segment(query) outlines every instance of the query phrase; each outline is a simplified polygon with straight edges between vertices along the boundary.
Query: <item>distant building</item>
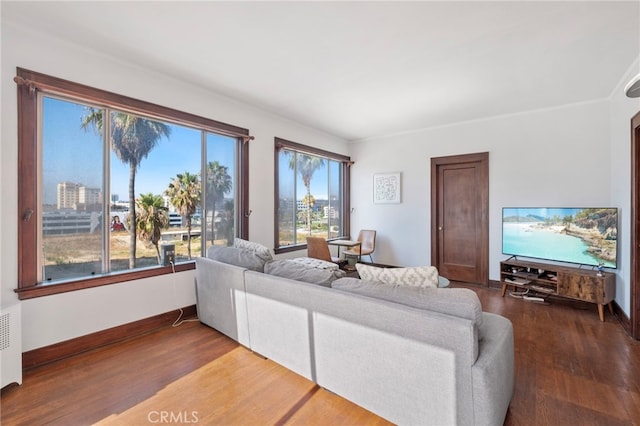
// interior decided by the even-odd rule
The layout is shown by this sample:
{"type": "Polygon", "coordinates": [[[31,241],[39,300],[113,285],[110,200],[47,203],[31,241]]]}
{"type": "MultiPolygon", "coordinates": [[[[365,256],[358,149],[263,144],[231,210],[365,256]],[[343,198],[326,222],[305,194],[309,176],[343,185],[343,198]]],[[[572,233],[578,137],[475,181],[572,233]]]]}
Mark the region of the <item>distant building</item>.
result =
{"type": "Polygon", "coordinates": [[[332,219],[336,219],[339,218],[339,212],[335,207],[331,206],[324,206],[323,208],[324,218],[332,219]]]}
{"type": "Polygon", "coordinates": [[[60,210],[66,209],[81,210],[86,210],[88,206],[93,206],[100,205],[102,201],[102,191],[98,188],[92,188],[84,186],[83,184],[70,182],[62,182],[57,184],[57,208],[60,210]]]}
{"type": "Polygon", "coordinates": [[[101,203],[101,190],[98,188],[89,188],[81,185],[78,189],[78,200],[80,204],[88,205],[99,204],[101,203]]]}
{"type": "Polygon", "coordinates": [[[183,226],[183,219],[181,215],[179,213],[175,212],[170,212],[169,215],[169,226],[172,226],[179,227],[183,226]]]}
{"type": "Polygon", "coordinates": [[[101,214],[94,212],[56,211],[58,212],[45,212],[42,217],[43,221],[43,235],[47,236],[54,235],[83,234],[99,231],[101,222],[101,214]]]}
{"type": "Polygon", "coordinates": [[[57,209],[74,209],[78,201],[79,193],[78,189],[80,184],[69,182],[63,182],[57,184],[57,209]]]}

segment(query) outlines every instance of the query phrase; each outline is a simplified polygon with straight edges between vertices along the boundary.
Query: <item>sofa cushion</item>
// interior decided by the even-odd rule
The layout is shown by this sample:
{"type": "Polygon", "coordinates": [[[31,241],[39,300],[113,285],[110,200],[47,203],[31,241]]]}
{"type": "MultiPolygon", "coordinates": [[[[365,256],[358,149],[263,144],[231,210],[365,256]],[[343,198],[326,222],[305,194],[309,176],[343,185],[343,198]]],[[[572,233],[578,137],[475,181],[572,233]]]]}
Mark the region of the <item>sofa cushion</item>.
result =
{"type": "Polygon", "coordinates": [[[291,260],[283,259],[285,260],[271,260],[266,262],[264,268],[264,273],[272,275],[309,283],[322,285],[326,287],[330,287],[333,281],[346,275],[345,271],[320,268],[310,267],[291,260]]]}
{"type": "Polygon", "coordinates": [[[264,272],[264,266],[267,260],[253,251],[234,247],[218,246],[209,246],[207,250],[207,257],[220,262],[242,267],[259,272],[264,272]]]}
{"type": "Polygon", "coordinates": [[[356,263],[356,268],[361,279],[371,281],[381,282],[387,284],[392,284],[416,287],[429,287],[438,288],[438,271],[436,267],[432,266],[416,267],[394,268],[386,268],[376,267],[360,263],[356,263]]]}
{"type": "Polygon", "coordinates": [[[266,261],[271,260],[273,256],[269,248],[259,243],[253,242],[238,238],[234,238],[234,247],[237,248],[254,252],[258,256],[262,258],[266,261]]]}
{"type": "Polygon", "coordinates": [[[461,288],[441,288],[419,287],[384,283],[346,277],[336,280],[331,284],[331,288],[398,303],[409,306],[464,318],[474,321],[478,327],[482,324],[483,316],[481,303],[476,293],[469,289],[461,288]]]}

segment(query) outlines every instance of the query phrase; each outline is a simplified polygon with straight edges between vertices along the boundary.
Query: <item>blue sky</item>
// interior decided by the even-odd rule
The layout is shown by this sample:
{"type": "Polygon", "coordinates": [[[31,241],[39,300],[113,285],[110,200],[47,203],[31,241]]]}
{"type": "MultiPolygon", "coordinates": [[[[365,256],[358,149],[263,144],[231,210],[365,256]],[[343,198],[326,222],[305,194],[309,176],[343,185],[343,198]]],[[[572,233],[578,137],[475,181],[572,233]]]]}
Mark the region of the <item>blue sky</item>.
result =
{"type": "MultiPolygon", "coordinates": [[[[322,200],[328,199],[328,178],[329,162],[326,160],[324,166],[316,170],[311,180],[310,192],[315,199],[322,200]]],[[[289,167],[290,157],[286,155],[279,155],[279,165],[278,165],[281,178],[279,181],[280,185],[280,197],[283,198],[292,191],[292,181],[291,176],[293,172],[289,167]]],[[[333,161],[333,167],[331,171],[331,192],[335,195],[339,195],[339,181],[338,164],[333,161]]],[[[296,186],[297,192],[296,199],[302,199],[306,194],[306,188],[299,174],[296,178],[296,186]]]]}
{"type": "MultiPolygon", "coordinates": [[[[43,104],[43,196],[45,204],[54,204],[56,200],[56,187],[59,182],[67,181],[84,184],[89,187],[102,188],[102,146],[100,137],[92,128],[86,131],[81,128],[81,119],[86,113],[85,106],[52,98],[45,98],[43,104]]],[[[161,195],[167,187],[173,177],[186,171],[194,174],[199,172],[201,167],[201,132],[184,126],[170,125],[171,131],[169,139],[163,138],[141,163],[137,173],[135,189],[136,195],[150,192],[161,195]]],[[[207,144],[208,161],[216,160],[229,167],[229,172],[233,177],[235,167],[234,152],[235,139],[208,133],[207,144]]],[[[129,172],[129,165],[122,163],[109,149],[111,161],[111,194],[117,194],[120,200],[128,200],[129,172]]]]}

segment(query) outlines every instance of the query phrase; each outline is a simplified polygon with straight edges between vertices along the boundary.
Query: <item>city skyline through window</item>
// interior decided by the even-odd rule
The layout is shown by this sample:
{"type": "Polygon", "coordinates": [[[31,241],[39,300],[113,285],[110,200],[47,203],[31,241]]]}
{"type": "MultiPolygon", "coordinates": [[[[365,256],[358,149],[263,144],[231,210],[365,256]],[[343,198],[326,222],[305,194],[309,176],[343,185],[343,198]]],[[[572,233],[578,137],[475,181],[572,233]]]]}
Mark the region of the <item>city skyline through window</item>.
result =
{"type": "Polygon", "coordinates": [[[163,264],[163,246],[167,244],[175,246],[175,262],[190,260],[191,254],[202,255],[202,243],[231,245],[235,231],[236,138],[94,106],[56,97],[42,96],[42,179],[42,282],[49,282],[163,264]],[[169,185],[179,176],[192,176],[197,190],[197,205],[189,215],[168,192],[169,185]],[[158,226],[159,239],[151,237],[153,229],[144,230],[142,226],[158,226]],[[132,232],[131,208],[136,214],[136,230],[132,232]],[[148,219],[145,215],[153,208],[157,218],[148,219]],[[152,196],[156,198],[155,207],[148,205],[152,196]],[[132,238],[138,240],[132,249],[132,238]],[[209,200],[205,207],[201,200],[209,200]],[[206,151],[206,162],[201,158],[206,151]],[[209,191],[202,197],[202,190],[209,191]]]}

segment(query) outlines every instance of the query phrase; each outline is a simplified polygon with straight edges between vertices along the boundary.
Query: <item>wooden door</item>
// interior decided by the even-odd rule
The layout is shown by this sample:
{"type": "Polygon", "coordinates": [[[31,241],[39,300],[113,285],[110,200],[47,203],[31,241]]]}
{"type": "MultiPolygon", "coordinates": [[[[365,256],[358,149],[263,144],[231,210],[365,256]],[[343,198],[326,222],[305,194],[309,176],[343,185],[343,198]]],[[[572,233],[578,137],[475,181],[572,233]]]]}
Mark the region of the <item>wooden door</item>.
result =
{"type": "Polygon", "coordinates": [[[431,264],[437,267],[441,275],[451,280],[488,285],[488,153],[471,154],[436,158],[431,158],[431,264]]]}

